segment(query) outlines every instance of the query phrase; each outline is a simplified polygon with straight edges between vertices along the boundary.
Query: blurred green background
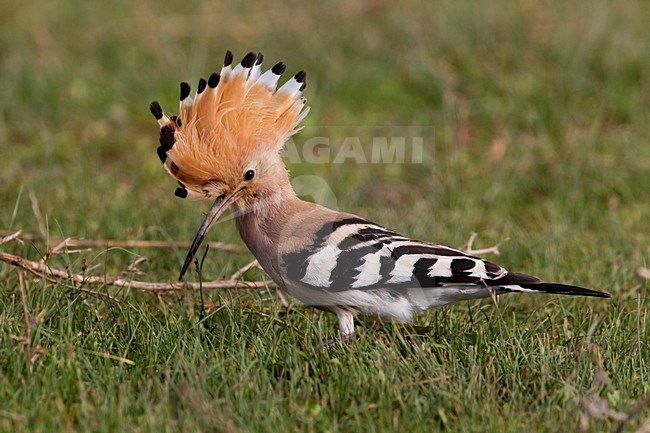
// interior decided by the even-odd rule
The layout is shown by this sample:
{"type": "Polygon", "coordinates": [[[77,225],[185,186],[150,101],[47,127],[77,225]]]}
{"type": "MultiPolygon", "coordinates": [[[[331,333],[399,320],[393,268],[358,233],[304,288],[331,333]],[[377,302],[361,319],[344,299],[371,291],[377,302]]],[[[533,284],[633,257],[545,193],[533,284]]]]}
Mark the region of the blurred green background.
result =
{"type": "MultiPolygon", "coordinates": [[[[158,128],[147,107],[158,99],[166,111],[176,113],[179,81],[193,83],[219,69],[227,48],[239,59],[248,51],[263,51],[267,68],[282,59],[292,74],[303,68],[309,75],[305,95],[312,110],[295,142],[298,146],[311,137],[330,137],[335,150],[342,137],[415,134],[423,136],[427,157],[423,164],[288,164],[294,176],[316,175],[333,190],[338,208],[360,214],[413,237],[461,247],[472,231],[480,232],[476,248],[501,242],[500,264],[542,277],[612,292],[612,301],[559,300],[545,297],[506,297],[498,310],[488,301],[431,313],[418,322],[436,329],[419,337],[389,325],[378,347],[370,331],[350,348],[333,353],[319,349],[319,340],[335,335],[334,319],[299,306],[286,314],[272,297],[258,293],[209,293],[222,327],[205,333],[197,323],[198,296],[192,293],[159,298],[135,291],[92,287],[113,294],[117,302],[91,296],[67,284],[29,279],[23,306],[16,269],[1,263],[0,428],[7,431],[80,429],[88,431],[263,430],[325,431],[407,429],[412,431],[557,429],[558,421],[577,428],[584,396],[591,394],[595,364],[589,354],[600,347],[611,381],[594,391],[617,410],[626,411],[649,392],[647,283],[635,273],[650,257],[650,36],[650,3],[642,1],[596,2],[316,1],[255,2],[85,1],[0,1],[0,230],[42,231],[33,208],[37,202],[49,235],[92,239],[191,240],[208,205],[174,198],[175,182],[166,175],[156,155],[158,128]],[[292,330],[279,327],[268,315],[307,332],[308,345],[298,344],[292,330]],[[91,354],[100,352],[134,360],[135,368],[91,354]]],[[[174,282],[184,257],[184,250],[96,250],[90,253],[53,258],[53,264],[79,273],[86,261],[108,275],[118,273],[137,253],[149,257],[137,279],[174,282]]],[[[204,271],[207,280],[229,275],[253,257],[210,250],[204,271]]],[[[47,242],[2,245],[2,250],[36,259],[47,250],[47,242]]],[[[209,239],[240,243],[232,222],[214,228],[209,239]]],[[[608,430],[618,425],[613,419],[587,421],[586,429],[608,430]]],[[[630,425],[638,427],[644,416],[636,416],[630,425]]]]}
{"type": "MultiPolygon", "coordinates": [[[[512,223],[536,230],[569,220],[584,230],[602,231],[603,224],[624,223],[642,233],[648,186],[648,46],[645,29],[647,7],[642,1],[605,6],[524,2],[518,5],[441,2],[282,3],[196,2],[186,3],[112,2],[6,3],[2,6],[2,191],[2,222],[8,226],[20,191],[34,191],[44,215],[66,235],[97,238],[159,236],[148,231],[165,230],[174,238],[185,238],[198,219],[200,205],[182,203],[170,196],[175,183],[166,177],[155,156],[157,130],[147,108],[150,101],[158,98],[166,110],[175,113],[179,80],[193,82],[219,68],[226,48],[240,57],[248,51],[263,51],[269,65],[282,59],[290,71],[307,70],[309,78],[308,100],[312,109],[297,143],[312,136],[332,137],[354,135],[362,128],[425,126],[428,161],[424,166],[291,165],[296,174],[317,174],[335,189],[341,209],[363,208],[367,215],[425,237],[449,236],[450,224],[444,223],[452,212],[453,233],[464,239],[472,229],[498,240],[509,235],[512,223]],[[442,223],[418,227],[422,210],[436,213],[442,223]]],[[[20,220],[21,229],[35,231],[28,212],[20,220]]]]}

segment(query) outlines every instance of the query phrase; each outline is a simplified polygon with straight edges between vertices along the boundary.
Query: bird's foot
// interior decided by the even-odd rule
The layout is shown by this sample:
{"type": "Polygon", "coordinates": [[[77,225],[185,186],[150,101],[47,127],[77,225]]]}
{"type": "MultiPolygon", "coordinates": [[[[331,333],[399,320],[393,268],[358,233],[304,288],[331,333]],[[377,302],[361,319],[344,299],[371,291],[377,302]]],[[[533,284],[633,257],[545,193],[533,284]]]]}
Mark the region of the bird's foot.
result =
{"type": "Polygon", "coordinates": [[[351,341],[353,337],[357,338],[356,334],[351,333],[349,334],[340,334],[340,338],[328,339],[323,341],[322,345],[324,349],[328,349],[332,347],[340,345],[347,346],[351,341]]]}

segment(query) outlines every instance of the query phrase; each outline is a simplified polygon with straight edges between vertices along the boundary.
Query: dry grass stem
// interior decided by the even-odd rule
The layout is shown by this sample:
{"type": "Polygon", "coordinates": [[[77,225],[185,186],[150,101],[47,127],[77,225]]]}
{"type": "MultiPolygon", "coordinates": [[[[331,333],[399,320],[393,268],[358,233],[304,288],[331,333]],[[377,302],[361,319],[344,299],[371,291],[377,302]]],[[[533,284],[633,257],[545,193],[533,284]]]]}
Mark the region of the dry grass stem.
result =
{"type": "Polygon", "coordinates": [[[38,224],[39,232],[42,237],[47,237],[47,230],[44,218],[43,218],[37,198],[33,190],[29,190],[29,196],[31,207],[38,224]]]}
{"type": "Polygon", "coordinates": [[[261,268],[260,267],[258,260],[254,260],[239,269],[231,275],[230,280],[234,281],[239,279],[247,272],[251,269],[255,267],[261,268]]]}

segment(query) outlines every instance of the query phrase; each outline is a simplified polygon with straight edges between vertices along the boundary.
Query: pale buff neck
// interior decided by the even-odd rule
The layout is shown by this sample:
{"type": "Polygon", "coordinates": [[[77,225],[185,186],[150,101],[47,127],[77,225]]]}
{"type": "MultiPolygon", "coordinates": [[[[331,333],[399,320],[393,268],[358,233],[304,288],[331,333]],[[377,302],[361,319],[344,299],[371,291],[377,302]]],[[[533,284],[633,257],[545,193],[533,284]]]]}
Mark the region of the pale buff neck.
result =
{"type": "Polygon", "coordinates": [[[289,176],[283,165],[274,175],[268,177],[272,182],[258,184],[254,195],[249,196],[235,204],[235,223],[242,239],[258,260],[267,273],[279,284],[279,271],[277,267],[277,250],[284,227],[296,212],[307,211],[314,204],[303,201],[297,197],[290,183],[289,176]]]}

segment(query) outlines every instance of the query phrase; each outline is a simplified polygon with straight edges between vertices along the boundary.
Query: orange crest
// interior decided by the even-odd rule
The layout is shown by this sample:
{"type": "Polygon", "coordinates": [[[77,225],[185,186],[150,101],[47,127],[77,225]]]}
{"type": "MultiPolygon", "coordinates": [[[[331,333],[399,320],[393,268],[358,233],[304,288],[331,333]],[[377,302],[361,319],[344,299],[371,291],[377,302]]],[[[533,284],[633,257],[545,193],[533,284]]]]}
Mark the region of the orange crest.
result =
{"type": "Polygon", "coordinates": [[[179,116],[166,117],[157,101],[153,102],[150,107],[161,128],[158,154],[166,169],[182,186],[176,190],[176,196],[200,199],[210,197],[205,187],[212,182],[224,182],[231,178],[237,177],[250,158],[267,152],[278,153],[288,138],[300,129],[298,125],[309,111],[301,94],[306,85],[306,74],[301,70],[277,90],[276,86],[281,75],[285,70],[285,65],[280,62],[265,72],[261,73],[262,54],[248,53],[236,67],[231,67],[233,58],[232,53],[228,51],[220,74],[213,73],[208,80],[200,79],[194,98],[190,98],[190,86],[186,83],[181,83],[179,116]]]}

